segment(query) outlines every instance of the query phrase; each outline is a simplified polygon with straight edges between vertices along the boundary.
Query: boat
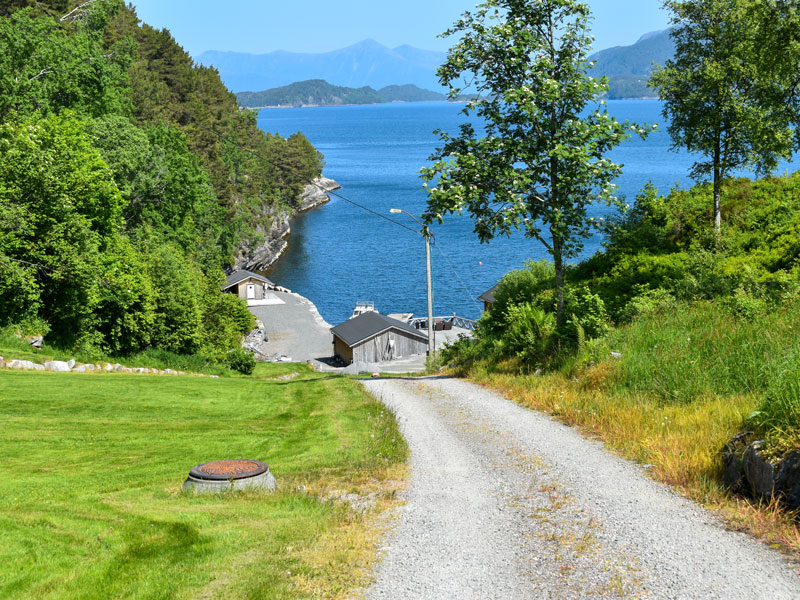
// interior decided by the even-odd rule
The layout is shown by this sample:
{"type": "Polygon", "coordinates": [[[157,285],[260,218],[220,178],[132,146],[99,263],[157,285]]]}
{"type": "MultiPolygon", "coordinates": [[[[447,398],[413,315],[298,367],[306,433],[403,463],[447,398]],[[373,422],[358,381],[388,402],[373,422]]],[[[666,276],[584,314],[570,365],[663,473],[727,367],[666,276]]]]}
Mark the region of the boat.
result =
{"type": "Polygon", "coordinates": [[[379,312],[375,310],[374,302],[370,301],[357,301],[354,309],[350,319],[352,319],[368,312],[379,312]]]}

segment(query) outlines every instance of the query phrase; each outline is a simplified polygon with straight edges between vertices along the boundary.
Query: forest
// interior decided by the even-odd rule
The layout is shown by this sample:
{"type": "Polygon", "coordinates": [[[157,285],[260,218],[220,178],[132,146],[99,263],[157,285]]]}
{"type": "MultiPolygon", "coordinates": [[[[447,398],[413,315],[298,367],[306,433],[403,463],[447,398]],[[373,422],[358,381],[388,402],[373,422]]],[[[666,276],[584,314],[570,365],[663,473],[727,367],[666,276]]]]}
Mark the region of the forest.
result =
{"type": "Polygon", "coordinates": [[[95,0],[78,5],[62,0],[14,0],[0,4],[0,149],[0,327],[7,333],[45,335],[48,343],[85,354],[130,355],[150,348],[222,361],[252,326],[252,318],[239,298],[219,292],[225,273],[240,245],[257,243],[272,221],[291,213],[306,183],[321,173],[323,158],[300,132],[287,138],[259,131],[254,112],[240,110],[235,96],[226,89],[215,69],[197,65],[166,30],[157,30],[139,21],[134,8],[118,0],[95,0]]]}

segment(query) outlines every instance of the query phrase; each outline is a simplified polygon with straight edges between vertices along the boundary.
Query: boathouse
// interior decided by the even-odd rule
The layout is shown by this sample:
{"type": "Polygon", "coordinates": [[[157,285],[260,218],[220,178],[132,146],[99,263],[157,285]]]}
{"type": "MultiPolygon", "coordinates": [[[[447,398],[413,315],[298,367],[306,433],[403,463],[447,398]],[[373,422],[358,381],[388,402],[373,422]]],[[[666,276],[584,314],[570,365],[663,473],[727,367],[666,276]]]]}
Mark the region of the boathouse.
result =
{"type": "Polygon", "coordinates": [[[331,329],[334,339],[334,354],[346,364],[359,363],[373,363],[389,361],[424,354],[427,350],[427,336],[408,324],[371,311],[349,320],[331,329]]]}
{"type": "Polygon", "coordinates": [[[484,303],[484,310],[489,311],[495,302],[494,292],[495,293],[500,283],[496,284],[482,295],[478,297],[478,300],[484,303]]]}
{"type": "Polygon", "coordinates": [[[245,270],[240,270],[233,272],[226,277],[226,284],[222,287],[222,291],[228,293],[237,294],[241,299],[246,300],[249,306],[256,306],[272,304],[284,304],[273,292],[276,288],[275,284],[268,279],[255,273],[245,270]]]}

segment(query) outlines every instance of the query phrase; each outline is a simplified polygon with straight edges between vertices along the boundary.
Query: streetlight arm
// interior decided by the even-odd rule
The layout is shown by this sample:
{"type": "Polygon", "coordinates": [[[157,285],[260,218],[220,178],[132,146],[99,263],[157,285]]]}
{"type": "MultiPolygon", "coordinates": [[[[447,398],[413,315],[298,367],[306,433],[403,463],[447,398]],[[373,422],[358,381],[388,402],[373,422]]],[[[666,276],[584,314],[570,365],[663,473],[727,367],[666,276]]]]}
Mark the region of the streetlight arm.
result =
{"type": "Polygon", "coordinates": [[[426,230],[425,226],[412,214],[402,209],[391,208],[389,213],[398,214],[403,213],[407,215],[411,218],[418,224],[421,226],[424,232],[426,230]]]}

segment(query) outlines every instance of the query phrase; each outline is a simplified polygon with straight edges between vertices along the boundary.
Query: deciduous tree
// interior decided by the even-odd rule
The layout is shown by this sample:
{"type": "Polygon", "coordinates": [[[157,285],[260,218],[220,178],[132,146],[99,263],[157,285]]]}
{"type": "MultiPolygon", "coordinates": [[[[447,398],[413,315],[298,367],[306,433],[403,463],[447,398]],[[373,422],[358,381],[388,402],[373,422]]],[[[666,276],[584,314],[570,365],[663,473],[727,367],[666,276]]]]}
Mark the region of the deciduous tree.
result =
{"type": "Polygon", "coordinates": [[[800,58],[800,20],[797,2],[737,0],[666,0],[663,5],[672,11],[672,35],[676,48],[675,58],[654,72],[650,84],[658,90],[664,104],[664,115],[669,121],[668,129],[673,141],[673,150],[683,149],[701,154],[702,158],[693,164],[691,174],[697,181],[713,181],[713,224],[718,239],[721,231],[721,209],[722,181],[736,169],[751,168],[764,175],[775,169],[780,159],[790,158],[795,143],[794,128],[797,118],[798,62],[800,58]]]}
{"type": "Polygon", "coordinates": [[[466,12],[443,36],[460,36],[438,73],[441,83],[449,87],[451,99],[476,88],[480,97],[467,103],[462,113],[477,118],[462,125],[457,136],[438,131],[443,144],[431,158],[435,164],[422,170],[425,181],[432,182],[425,216],[426,222],[441,221],[445,214],[466,211],[472,216],[479,239],[484,242],[519,229],[544,245],[554,260],[557,316],[563,322],[565,260],[576,257],[598,221],[588,214],[596,202],[620,206],[613,182],[622,168],[605,156],[630,134],[628,127],[644,137],[646,131],[638,126],[618,123],[597,100],[607,88],[607,80],[590,78],[588,54],[593,40],[589,33],[590,12],[587,5],[573,0],[487,0],[473,13],[466,12]]]}

